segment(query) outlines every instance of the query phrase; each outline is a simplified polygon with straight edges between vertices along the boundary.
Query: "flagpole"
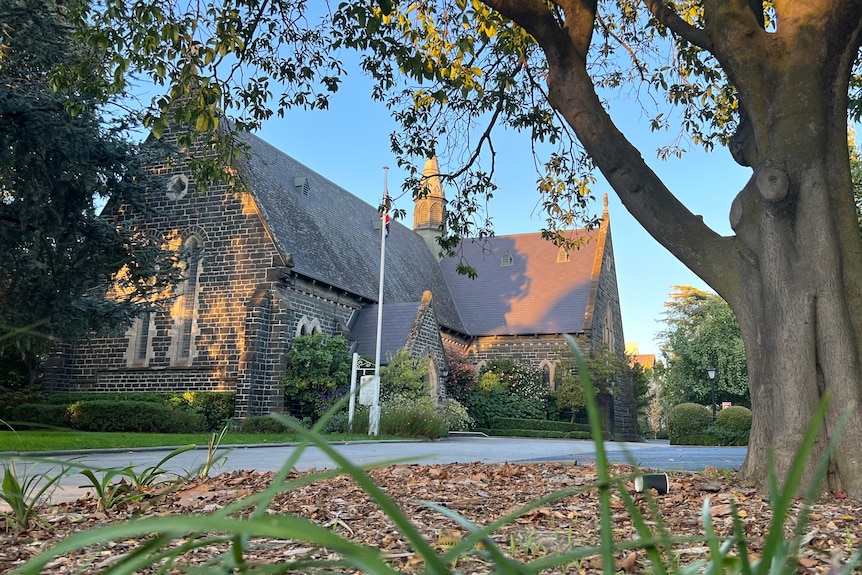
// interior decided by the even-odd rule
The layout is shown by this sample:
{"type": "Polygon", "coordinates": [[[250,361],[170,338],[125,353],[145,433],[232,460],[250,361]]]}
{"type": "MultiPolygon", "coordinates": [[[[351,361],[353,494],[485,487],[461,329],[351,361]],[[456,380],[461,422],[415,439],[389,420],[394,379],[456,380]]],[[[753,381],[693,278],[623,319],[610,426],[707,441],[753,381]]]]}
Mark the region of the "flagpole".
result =
{"type": "Polygon", "coordinates": [[[385,257],[385,244],[387,233],[387,222],[389,206],[389,198],[387,184],[388,167],[384,167],[384,181],[383,210],[381,217],[381,245],[379,278],[378,301],[377,331],[376,336],[374,392],[369,419],[369,435],[375,436],[379,435],[380,407],[379,403],[380,387],[381,344],[382,334],[383,300],[385,257]]]}

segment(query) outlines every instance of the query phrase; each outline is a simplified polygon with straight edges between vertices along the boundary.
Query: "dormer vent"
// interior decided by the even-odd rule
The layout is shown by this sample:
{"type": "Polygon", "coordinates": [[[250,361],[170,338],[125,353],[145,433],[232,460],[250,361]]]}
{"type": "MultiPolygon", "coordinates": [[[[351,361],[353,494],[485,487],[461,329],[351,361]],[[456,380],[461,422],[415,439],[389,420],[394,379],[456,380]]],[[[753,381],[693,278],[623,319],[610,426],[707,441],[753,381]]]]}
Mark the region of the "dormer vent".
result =
{"type": "Polygon", "coordinates": [[[298,176],[293,179],[296,192],[306,197],[309,193],[309,186],[308,177],[304,176],[298,176]]]}

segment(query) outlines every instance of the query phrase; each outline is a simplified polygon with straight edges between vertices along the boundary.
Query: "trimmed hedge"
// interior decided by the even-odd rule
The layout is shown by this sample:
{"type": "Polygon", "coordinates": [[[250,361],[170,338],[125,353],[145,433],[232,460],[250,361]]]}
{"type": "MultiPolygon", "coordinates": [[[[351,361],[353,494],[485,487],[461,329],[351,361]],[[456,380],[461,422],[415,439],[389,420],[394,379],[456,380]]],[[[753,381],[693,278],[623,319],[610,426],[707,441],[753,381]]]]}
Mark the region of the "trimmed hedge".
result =
{"type": "Polygon", "coordinates": [[[494,420],[492,427],[495,429],[500,429],[539,430],[566,433],[575,431],[586,432],[590,432],[590,426],[586,424],[579,424],[560,421],[541,419],[505,418],[498,418],[494,420]]]}
{"type": "Polygon", "coordinates": [[[689,438],[696,435],[701,434],[712,425],[712,420],[711,415],[707,408],[701,405],[693,403],[683,403],[673,407],[669,412],[667,425],[670,442],[672,444],[679,444],[685,438],[689,438]]]}
{"type": "Polygon", "coordinates": [[[512,418],[539,419],[547,416],[546,403],[541,399],[526,399],[510,395],[506,389],[494,389],[490,391],[477,391],[470,396],[465,405],[469,414],[479,427],[495,427],[494,422],[501,418],[512,418]]]}
{"type": "Polygon", "coordinates": [[[593,439],[591,433],[582,431],[559,432],[543,430],[529,429],[513,429],[486,428],[475,430],[490,436],[505,437],[522,437],[545,438],[578,439],[589,440],[593,439]]]}
{"type": "Polygon", "coordinates": [[[720,446],[725,445],[720,438],[713,434],[707,433],[699,433],[679,438],[675,445],[696,446],[720,446]]]}
{"type": "Polygon", "coordinates": [[[194,433],[206,431],[204,418],[197,412],[173,409],[166,405],[153,402],[139,401],[121,401],[101,400],[78,402],[70,406],[67,411],[71,426],[76,430],[95,432],[179,433],[194,433]]]}
{"type": "Polygon", "coordinates": [[[752,414],[751,410],[743,406],[730,406],[718,412],[716,418],[716,425],[736,434],[746,435],[750,432],[752,421],[752,414]]]}
{"type": "MultiPolygon", "coordinates": [[[[112,402],[125,402],[150,403],[164,406],[173,411],[187,412],[198,415],[204,420],[204,431],[220,431],[232,419],[234,412],[235,394],[231,392],[107,392],[103,393],[91,392],[76,392],[72,393],[52,393],[44,396],[45,403],[41,405],[46,413],[55,413],[55,409],[65,410],[75,404],[107,401],[112,402]]],[[[11,414],[4,417],[8,410],[0,409],[0,418],[22,422],[29,422],[52,425],[58,427],[69,426],[69,420],[64,416],[46,421],[38,417],[38,412],[33,417],[25,418],[11,414]]],[[[116,431],[134,431],[131,429],[120,429],[116,431]]],[[[32,411],[22,412],[29,415],[32,411]]]]}
{"type": "Polygon", "coordinates": [[[259,434],[287,434],[291,430],[281,422],[272,417],[266,416],[253,416],[245,419],[240,426],[240,431],[244,433],[259,434]]]}
{"type": "Polygon", "coordinates": [[[0,418],[17,430],[23,430],[49,428],[68,428],[70,424],[66,414],[67,406],[63,405],[35,404],[30,403],[13,406],[0,407],[0,418]]]}
{"type": "Polygon", "coordinates": [[[167,404],[172,397],[182,397],[183,392],[172,393],[164,392],[58,392],[56,393],[49,393],[44,396],[47,403],[52,404],[61,404],[67,407],[75,403],[85,401],[109,400],[118,401],[137,401],[161,403],[167,404]]]}

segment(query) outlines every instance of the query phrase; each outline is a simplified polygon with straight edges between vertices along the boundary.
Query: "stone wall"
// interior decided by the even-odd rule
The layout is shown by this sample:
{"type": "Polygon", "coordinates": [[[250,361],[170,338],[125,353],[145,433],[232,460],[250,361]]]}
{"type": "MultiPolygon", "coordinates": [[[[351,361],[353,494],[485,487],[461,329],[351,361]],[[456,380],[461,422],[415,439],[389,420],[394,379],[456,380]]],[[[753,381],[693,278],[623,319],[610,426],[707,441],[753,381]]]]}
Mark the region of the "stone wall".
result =
{"type": "Polygon", "coordinates": [[[405,347],[415,357],[420,357],[433,362],[433,367],[429,367],[428,383],[436,397],[445,398],[445,375],[447,368],[447,362],[445,348],[440,333],[439,325],[435,315],[430,292],[425,292],[417,313],[417,317],[409,333],[405,347]]]}
{"type": "MultiPolygon", "coordinates": [[[[245,320],[248,301],[260,285],[271,285],[273,269],[284,264],[272,245],[251,198],[229,190],[224,186],[214,186],[203,192],[190,183],[185,193],[178,197],[163,188],[149,191],[145,200],[150,211],[140,225],[141,229],[177,248],[191,236],[200,242],[199,272],[195,303],[195,320],[192,325],[192,356],[183,361],[176,353],[177,336],[178,297],[154,318],[154,333],[149,333],[147,359],[142,362],[132,361],[127,352],[139,336],[139,321],[124,333],[114,337],[94,338],[65,349],[51,362],[46,378],[46,386],[53,390],[90,390],[103,387],[101,382],[113,382],[116,390],[139,389],[142,381],[166,387],[173,381],[177,389],[201,385],[202,374],[208,374],[210,388],[233,388],[239,376],[239,359],[245,350],[245,320]],[[158,370],[159,374],[147,375],[147,370],[158,370]]],[[[126,206],[119,206],[115,213],[118,219],[141,217],[126,206]]],[[[165,166],[158,166],[167,176],[186,175],[165,166]]],[[[182,296],[182,286],[178,286],[174,296],[182,296]]]]}

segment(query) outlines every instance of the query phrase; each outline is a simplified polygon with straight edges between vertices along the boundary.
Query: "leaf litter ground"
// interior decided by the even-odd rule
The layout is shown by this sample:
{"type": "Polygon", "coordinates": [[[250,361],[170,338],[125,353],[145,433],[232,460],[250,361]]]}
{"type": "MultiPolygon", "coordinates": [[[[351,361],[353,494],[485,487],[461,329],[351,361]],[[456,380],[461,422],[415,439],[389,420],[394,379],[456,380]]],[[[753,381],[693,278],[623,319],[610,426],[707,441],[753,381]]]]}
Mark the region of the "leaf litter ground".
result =
{"type": "MultiPolygon", "coordinates": [[[[396,465],[369,470],[369,475],[404,511],[434,549],[444,552],[468,534],[462,526],[429,506],[429,502],[452,510],[481,527],[542,497],[565,489],[582,487],[583,491],[531,510],[495,532],[491,537],[507,554],[523,562],[549,555],[598,545],[600,510],[595,465],[555,463],[529,464],[452,464],[436,465],[396,465]]],[[[5,544],[0,545],[0,573],[6,573],[75,532],[137,518],[178,514],[208,514],[269,487],[275,474],[249,471],[236,471],[177,484],[164,491],[149,493],[143,501],[102,512],[92,497],[40,508],[41,522],[30,530],[16,534],[4,529],[5,544]]],[[[718,532],[727,538],[733,533],[731,503],[735,503],[753,555],[758,553],[772,518],[768,499],[759,491],[735,480],[732,474],[708,469],[699,473],[671,472],[669,493],[635,493],[632,466],[612,466],[613,476],[625,478],[620,487],[631,493],[652,530],[662,527],[672,536],[690,536],[694,539],[676,545],[674,555],[683,565],[704,558],[710,552],[701,538],[704,533],[702,513],[705,498],[709,497],[712,519],[718,532]]],[[[379,550],[393,567],[406,573],[420,572],[425,565],[382,510],[348,475],[322,480],[279,494],[266,511],[305,517],[352,540],[379,550]]],[[[799,560],[799,573],[828,573],[845,562],[862,545],[862,503],[831,494],[813,505],[799,560]]],[[[142,544],[141,539],[122,539],[59,557],[51,562],[44,573],[98,573],[142,544]]],[[[255,539],[249,542],[246,559],[254,564],[279,564],[302,558],[332,560],[335,554],[301,540],[255,539]]],[[[622,499],[615,494],[611,501],[614,538],[618,541],[636,540],[636,533],[622,499]]],[[[480,548],[458,559],[452,570],[462,573],[489,573],[494,567],[480,548]]],[[[644,551],[618,553],[616,567],[621,573],[653,572],[644,551]]],[[[551,573],[601,573],[601,561],[596,555],[547,571],[551,573]]],[[[183,556],[182,565],[202,565],[226,549],[215,543],[183,556]]],[[[785,528],[788,539],[803,507],[798,501],[785,528]]],[[[291,479],[305,474],[291,472],[291,479]]]]}

